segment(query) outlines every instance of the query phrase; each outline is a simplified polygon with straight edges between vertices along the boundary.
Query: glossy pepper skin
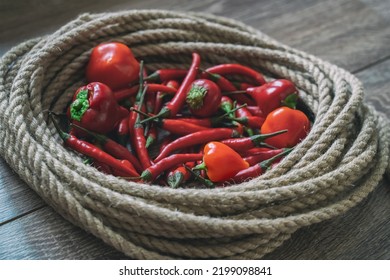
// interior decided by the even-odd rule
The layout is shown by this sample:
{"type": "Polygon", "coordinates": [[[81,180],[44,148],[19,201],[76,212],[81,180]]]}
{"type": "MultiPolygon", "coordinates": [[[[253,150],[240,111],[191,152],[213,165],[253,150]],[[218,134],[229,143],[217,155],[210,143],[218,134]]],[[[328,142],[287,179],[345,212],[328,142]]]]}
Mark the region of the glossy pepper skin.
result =
{"type": "Polygon", "coordinates": [[[108,43],[101,43],[92,50],[86,71],[86,75],[88,82],[100,82],[105,84],[113,90],[117,90],[123,88],[136,81],[138,81],[138,77],[140,69],[139,63],[135,58],[130,48],[124,44],[116,42],[112,42],[108,43]]]}
{"type": "Polygon", "coordinates": [[[217,141],[213,141],[206,144],[203,151],[204,153],[203,159],[203,163],[206,167],[207,173],[208,178],[213,182],[223,182],[231,178],[240,171],[245,169],[249,167],[249,164],[235,151],[226,145],[217,141]]]}
{"type": "Polygon", "coordinates": [[[221,91],[217,84],[210,80],[206,79],[196,79],[191,85],[186,97],[186,102],[191,112],[194,116],[201,117],[209,117],[213,115],[218,109],[220,105],[222,96],[221,91]]]}
{"type": "Polygon", "coordinates": [[[110,88],[104,84],[97,82],[93,82],[79,88],[75,93],[68,109],[68,115],[71,121],[77,125],[85,128],[94,132],[104,134],[109,132],[114,129],[121,120],[128,115],[128,111],[119,105],[118,104],[110,88]]]}
{"type": "Polygon", "coordinates": [[[266,143],[277,148],[282,148],[293,147],[306,137],[310,130],[311,123],[308,118],[302,111],[289,108],[283,106],[269,113],[266,119],[261,128],[261,133],[265,134],[287,129],[286,133],[271,137],[265,140],[265,144],[266,143]]]}
{"type": "Polygon", "coordinates": [[[285,105],[289,107],[295,107],[295,103],[297,96],[298,92],[296,87],[291,81],[284,79],[278,79],[258,87],[250,87],[246,89],[246,92],[255,99],[256,102],[264,117],[268,115],[272,111],[279,107],[285,105]],[[285,99],[288,98],[288,100],[285,99]]]}

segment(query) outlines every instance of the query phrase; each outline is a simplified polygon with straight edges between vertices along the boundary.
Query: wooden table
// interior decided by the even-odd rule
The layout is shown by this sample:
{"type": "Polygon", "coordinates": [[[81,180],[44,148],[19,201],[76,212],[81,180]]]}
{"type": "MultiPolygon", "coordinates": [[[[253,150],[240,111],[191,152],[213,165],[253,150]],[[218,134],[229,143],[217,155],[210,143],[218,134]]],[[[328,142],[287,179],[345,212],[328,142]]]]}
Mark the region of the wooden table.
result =
{"type": "MultiPolygon", "coordinates": [[[[228,0],[186,1],[172,0],[113,0],[109,1],[97,0],[68,0],[26,1],[2,0],[0,4],[0,56],[13,46],[27,39],[52,32],[81,13],[86,12],[99,12],[129,9],[152,8],[185,11],[202,11],[237,19],[260,30],[282,42],[320,57],[349,70],[362,80],[366,89],[366,100],[390,117],[390,0],[331,0],[319,1],[299,0],[295,1],[283,0],[244,0],[238,1],[228,0]]],[[[0,157],[0,259],[122,259],[127,257],[108,246],[98,239],[66,221],[42,201],[10,168],[0,157]]],[[[364,202],[340,217],[299,230],[284,245],[264,258],[269,259],[390,259],[390,183],[385,179],[364,202]]]]}

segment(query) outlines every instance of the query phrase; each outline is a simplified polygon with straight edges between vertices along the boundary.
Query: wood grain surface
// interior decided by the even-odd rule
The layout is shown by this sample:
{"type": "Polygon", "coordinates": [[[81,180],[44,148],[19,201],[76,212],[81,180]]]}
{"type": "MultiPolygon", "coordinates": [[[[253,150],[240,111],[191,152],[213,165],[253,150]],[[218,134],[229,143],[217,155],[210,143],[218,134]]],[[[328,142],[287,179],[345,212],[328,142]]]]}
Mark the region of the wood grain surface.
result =
{"type": "MultiPolygon", "coordinates": [[[[347,69],[356,75],[364,84],[366,91],[366,101],[390,118],[390,0],[327,0],[323,1],[299,0],[294,1],[282,0],[242,0],[238,1],[228,0],[186,1],[172,0],[145,0],[139,1],[113,0],[109,1],[95,0],[50,0],[46,1],[34,0],[23,1],[1,0],[0,5],[0,56],[13,46],[27,39],[48,34],[84,12],[93,12],[118,11],[128,9],[162,9],[184,11],[200,11],[228,17],[239,20],[260,30],[281,42],[315,55],[347,69]]],[[[105,244],[100,240],[65,220],[53,210],[21,180],[0,157],[0,259],[125,259],[126,256],[105,244]]],[[[373,193],[359,205],[343,215],[331,220],[298,230],[285,244],[266,256],[265,259],[390,259],[390,182],[384,179],[373,193]]]]}

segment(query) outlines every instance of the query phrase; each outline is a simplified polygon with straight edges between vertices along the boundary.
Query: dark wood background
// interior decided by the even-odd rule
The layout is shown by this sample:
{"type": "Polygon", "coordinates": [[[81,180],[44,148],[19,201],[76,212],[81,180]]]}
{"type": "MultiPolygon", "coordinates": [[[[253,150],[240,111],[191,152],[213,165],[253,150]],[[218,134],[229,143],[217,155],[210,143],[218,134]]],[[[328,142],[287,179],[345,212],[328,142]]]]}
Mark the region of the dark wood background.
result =
{"type": "MultiPolygon", "coordinates": [[[[254,27],[284,43],[315,55],[347,69],[361,79],[366,89],[366,100],[390,117],[390,0],[327,0],[323,1],[301,0],[292,1],[286,0],[244,0],[236,1],[230,0],[186,1],[172,0],[113,0],[109,1],[93,0],[24,0],[0,0],[0,56],[13,46],[27,39],[52,32],[81,13],[153,8],[184,11],[199,11],[234,18],[254,27]]],[[[42,201],[10,168],[0,157],[0,259],[122,259],[127,257],[108,246],[93,236],[67,222],[42,201]]],[[[284,245],[264,258],[269,259],[390,259],[390,183],[385,179],[364,202],[340,217],[299,230],[284,245]]]]}

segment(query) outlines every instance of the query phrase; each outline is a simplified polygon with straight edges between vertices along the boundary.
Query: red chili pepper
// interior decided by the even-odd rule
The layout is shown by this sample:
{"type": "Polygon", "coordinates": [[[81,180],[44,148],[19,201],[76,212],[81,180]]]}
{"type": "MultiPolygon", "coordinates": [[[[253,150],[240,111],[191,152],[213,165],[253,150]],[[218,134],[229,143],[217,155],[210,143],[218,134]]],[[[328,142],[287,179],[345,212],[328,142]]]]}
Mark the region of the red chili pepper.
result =
{"type": "MultiPolygon", "coordinates": [[[[134,127],[134,143],[135,143],[134,147],[137,155],[143,168],[145,169],[151,166],[152,162],[150,158],[149,153],[146,146],[146,139],[144,133],[144,128],[142,124],[140,122],[140,117],[138,113],[134,127]]],[[[146,90],[146,87],[145,89],[142,93],[142,96],[140,102],[138,106],[142,106],[143,101],[146,90]]]]}
{"type": "Polygon", "coordinates": [[[175,116],[180,111],[182,107],[185,103],[188,90],[191,84],[195,79],[197,74],[200,63],[200,56],[196,52],[192,54],[193,59],[192,63],[188,71],[186,76],[180,86],[173,98],[164,106],[162,108],[158,114],[148,119],[144,119],[141,123],[149,121],[152,119],[157,118],[171,117],[175,116]]]}
{"type": "Polygon", "coordinates": [[[236,116],[233,118],[230,119],[238,122],[250,128],[257,129],[259,129],[264,122],[265,118],[264,117],[254,116],[251,113],[246,107],[244,107],[241,108],[236,111],[236,116]]]}
{"type": "Polygon", "coordinates": [[[270,158],[259,163],[242,170],[235,174],[229,181],[233,181],[235,183],[239,183],[252,179],[261,175],[277,160],[281,158],[291,152],[292,148],[287,148],[289,149],[283,149],[283,152],[280,153],[270,158]]]}
{"type": "MultiPolygon", "coordinates": [[[[203,130],[209,129],[212,122],[211,119],[207,119],[207,121],[200,119],[181,118],[179,119],[157,118],[153,120],[158,126],[167,131],[173,134],[180,135],[184,135],[203,130]],[[196,122],[200,123],[204,123],[210,126],[206,127],[196,123],[196,122]]],[[[141,111],[134,108],[130,109],[146,117],[150,117],[150,115],[146,114],[141,111]]]]}
{"type": "Polygon", "coordinates": [[[264,153],[270,150],[276,150],[271,148],[265,147],[255,147],[247,150],[244,150],[239,152],[241,156],[246,157],[252,156],[264,153]]]}
{"type": "Polygon", "coordinates": [[[270,138],[265,140],[266,143],[273,146],[278,148],[293,147],[306,137],[309,132],[310,128],[310,122],[306,115],[301,111],[289,108],[290,107],[280,107],[268,114],[267,118],[261,128],[261,133],[272,133],[276,131],[283,130],[288,130],[287,133],[270,138]]]}
{"type": "MultiPolygon", "coordinates": [[[[221,99],[221,101],[219,107],[222,111],[227,112],[231,112],[234,107],[234,103],[232,99],[230,97],[226,96],[222,96],[221,99]]],[[[233,117],[233,114],[228,115],[231,117],[233,117]]]]}
{"type": "Polygon", "coordinates": [[[186,97],[186,102],[190,111],[194,116],[201,117],[209,117],[213,115],[218,109],[221,101],[222,96],[221,92],[219,88],[215,83],[210,80],[204,79],[196,79],[191,85],[186,97]]]}
{"type": "Polygon", "coordinates": [[[210,128],[214,126],[213,119],[214,118],[198,118],[184,117],[180,117],[182,118],[177,118],[174,120],[179,120],[179,121],[188,123],[203,127],[210,128]]]}
{"type": "Polygon", "coordinates": [[[177,167],[170,171],[167,175],[167,183],[173,188],[177,188],[189,179],[190,179],[191,175],[191,174],[188,170],[188,168],[192,168],[196,164],[192,161],[185,164],[187,166],[182,165],[177,167]]]}
{"type": "MultiPolygon", "coordinates": [[[[128,173],[123,172],[123,171],[112,168],[111,170],[112,174],[112,175],[120,177],[129,177],[128,173]]],[[[121,164],[126,167],[130,168],[134,168],[132,164],[127,160],[120,160],[121,164]]],[[[139,176],[138,174],[137,176],[139,176]]],[[[132,177],[134,177],[133,175],[132,177]]]]}
{"type": "Polygon", "coordinates": [[[228,118],[229,116],[234,114],[234,112],[240,108],[247,105],[242,105],[238,107],[230,110],[231,111],[227,110],[223,115],[218,115],[214,117],[204,118],[198,118],[184,117],[173,119],[171,120],[177,120],[183,122],[191,123],[191,124],[208,128],[220,125],[222,123],[223,125],[223,120],[228,118]]]}
{"type": "MultiPolygon", "coordinates": [[[[120,90],[114,92],[114,96],[117,101],[121,101],[132,96],[134,96],[138,93],[140,85],[135,85],[130,88],[128,88],[120,90]]],[[[148,95],[152,93],[155,93],[160,91],[166,93],[164,94],[169,94],[174,95],[177,91],[176,89],[160,84],[148,84],[148,89],[146,93],[148,95]]]]}
{"type": "Polygon", "coordinates": [[[122,172],[128,176],[139,176],[137,172],[133,169],[128,166],[123,165],[120,160],[113,157],[96,146],[86,141],[78,139],[76,136],[67,133],[60,129],[60,127],[58,126],[51,113],[50,116],[61,138],[64,142],[66,146],[74,150],[99,162],[106,164],[111,167],[122,172]]]}
{"type": "MultiPolygon", "coordinates": [[[[224,92],[232,92],[236,91],[236,86],[235,88],[234,84],[224,77],[218,74],[205,71],[204,72],[203,70],[202,75],[203,78],[207,78],[213,81],[219,86],[221,91],[224,92]]],[[[247,96],[240,93],[236,94],[231,94],[231,97],[235,100],[242,104],[246,104],[251,105],[255,104],[254,100],[247,96]]]]}
{"type": "Polygon", "coordinates": [[[161,83],[164,82],[171,80],[180,80],[184,78],[187,75],[188,71],[187,69],[160,69],[145,78],[146,81],[151,82],[161,83]]]}
{"type": "Polygon", "coordinates": [[[117,133],[119,138],[123,138],[127,136],[129,134],[128,119],[129,118],[125,117],[119,123],[117,129],[117,133]]]}
{"type": "Polygon", "coordinates": [[[262,148],[258,148],[260,149],[264,149],[264,151],[244,157],[243,159],[248,162],[250,166],[252,166],[262,161],[269,159],[278,154],[284,151],[283,149],[276,149],[262,148]]]}
{"type": "Polygon", "coordinates": [[[250,128],[257,129],[259,129],[264,122],[265,120],[265,118],[257,116],[246,116],[248,117],[231,118],[231,120],[233,120],[242,124],[250,128]]]}
{"type": "Polygon", "coordinates": [[[235,151],[228,146],[220,142],[213,141],[206,144],[203,151],[203,163],[193,168],[193,170],[204,169],[205,167],[207,174],[208,178],[213,182],[222,182],[227,180],[231,178],[240,171],[249,167],[249,164],[235,151]]]}
{"type": "Polygon", "coordinates": [[[221,144],[222,143],[228,146],[238,152],[244,151],[261,145],[265,145],[266,144],[262,142],[275,137],[280,134],[284,134],[287,133],[287,130],[281,130],[277,131],[273,131],[272,133],[265,134],[259,134],[248,137],[236,138],[221,140],[221,144]]]}
{"type": "Polygon", "coordinates": [[[203,71],[201,75],[202,78],[211,80],[217,84],[220,88],[221,91],[232,91],[236,90],[235,86],[229,80],[222,76],[218,74],[205,71],[203,71]]]}
{"type": "Polygon", "coordinates": [[[200,153],[197,153],[193,154],[175,154],[165,158],[144,170],[139,178],[143,180],[143,181],[147,181],[152,182],[160,175],[165,171],[177,165],[182,164],[188,162],[195,161],[201,159],[203,155],[200,153]]]}
{"type": "Polygon", "coordinates": [[[295,86],[291,81],[283,79],[279,79],[266,84],[259,87],[255,87],[247,88],[246,92],[253,97],[256,101],[257,105],[261,111],[264,117],[272,111],[284,105],[293,108],[295,108],[296,101],[298,96],[298,92],[295,86]]]}
{"type": "Polygon", "coordinates": [[[101,134],[95,133],[77,125],[73,124],[72,126],[76,127],[78,129],[82,130],[88,134],[89,135],[93,137],[93,140],[97,141],[100,146],[108,153],[115,158],[128,161],[133,165],[137,172],[141,172],[142,168],[137,158],[126,148],[125,147],[106,136],[101,134]]]}
{"type": "Polygon", "coordinates": [[[138,62],[135,58],[130,48],[122,43],[113,42],[111,43],[104,43],[100,44],[93,49],[86,69],[86,74],[88,82],[100,82],[105,84],[113,90],[115,90],[126,87],[131,83],[137,80],[140,67],[138,62]]]}
{"type": "Polygon", "coordinates": [[[178,119],[160,119],[162,120],[158,121],[158,125],[163,129],[171,133],[178,135],[185,135],[199,131],[201,131],[209,129],[209,127],[206,127],[188,122],[178,119]]]}
{"type": "MultiPolygon", "coordinates": [[[[129,120],[129,128],[131,139],[132,147],[133,147],[143,169],[145,169],[151,166],[152,162],[150,158],[149,153],[146,147],[146,139],[144,133],[144,128],[141,122],[140,115],[133,110],[131,110],[129,120]]],[[[136,101],[134,105],[135,109],[142,110],[146,92],[148,87],[146,85],[144,88],[143,75],[143,61],[141,61],[140,69],[139,82],[140,87],[136,97],[136,101]]]]}
{"type": "Polygon", "coordinates": [[[235,87],[239,90],[246,90],[247,88],[254,87],[255,85],[243,82],[244,83],[234,83],[235,87]]]}
{"type": "Polygon", "coordinates": [[[230,138],[239,136],[235,129],[227,128],[213,128],[202,131],[195,132],[181,137],[168,144],[160,153],[155,160],[155,162],[159,162],[165,157],[177,150],[193,146],[211,141],[216,141],[230,138]]]}
{"type": "MultiPolygon", "coordinates": [[[[155,99],[155,109],[153,113],[156,114],[160,111],[163,105],[163,101],[165,96],[167,95],[166,93],[162,91],[158,91],[156,94],[155,99]]],[[[180,85],[179,84],[176,80],[169,80],[166,84],[167,87],[170,87],[176,90],[176,92],[180,85]]]]}
{"type": "Polygon", "coordinates": [[[103,173],[106,174],[112,174],[112,171],[109,165],[106,164],[98,161],[97,160],[93,160],[92,165],[93,166],[98,170],[103,173]]]}
{"type": "Polygon", "coordinates": [[[259,107],[257,105],[255,106],[248,106],[246,107],[249,112],[253,115],[255,116],[264,117],[264,116],[259,107]]]}
{"type": "Polygon", "coordinates": [[[262,85],[266,83],[266,82],[262,74],[249,67],[238,64],[220,64],[206,69],[206,71],[214,74],[225,75],[236,75],[234,74],[242,75],[248,77],[252,79],[260,85],[262,85]]]}
{"type": "Polygon", "coordinates": [[[107,133],[114,129],[121,120],[129,114],[127,110],[119,105],[115,99],[111,89],[107,86],[98,82],[93,82],[79,88],[75,93],[71,104],[68,109],[68,116],[72,122],[89,130],[103,134],[107,133]]]}

